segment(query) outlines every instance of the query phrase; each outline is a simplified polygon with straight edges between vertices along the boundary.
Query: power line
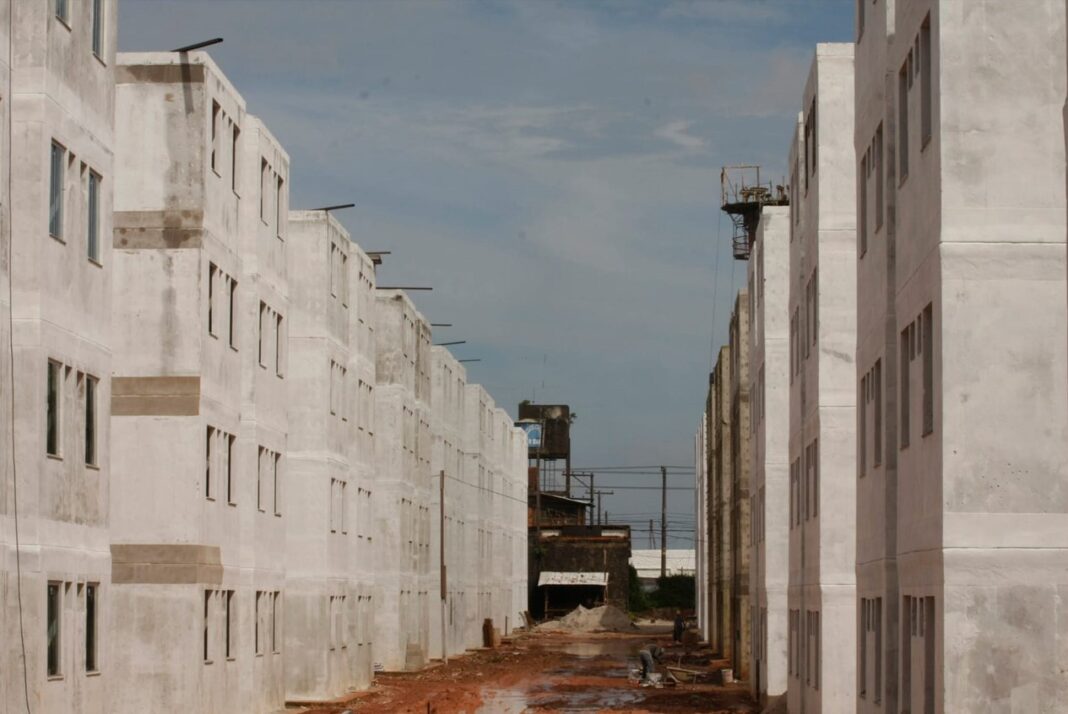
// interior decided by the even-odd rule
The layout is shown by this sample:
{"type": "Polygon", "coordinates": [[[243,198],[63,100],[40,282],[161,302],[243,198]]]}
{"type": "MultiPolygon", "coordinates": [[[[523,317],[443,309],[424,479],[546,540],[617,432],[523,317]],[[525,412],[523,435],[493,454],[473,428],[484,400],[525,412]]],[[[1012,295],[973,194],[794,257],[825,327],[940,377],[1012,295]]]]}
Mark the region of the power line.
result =
{"type": "MultiPolygon", "coordinates": [[[[600,471],[629,470],[635,469],[654,470],[659,475],[661,466],[657,465],[647,465],[643,466],[629,465],[618,465],[614,466],[586,467],[580,467],[576,466],[572,467],[572,471],[600,471]]],[[[694,469],[693,465],[685,466],[664,466],[669,470],[694,469]]]]}

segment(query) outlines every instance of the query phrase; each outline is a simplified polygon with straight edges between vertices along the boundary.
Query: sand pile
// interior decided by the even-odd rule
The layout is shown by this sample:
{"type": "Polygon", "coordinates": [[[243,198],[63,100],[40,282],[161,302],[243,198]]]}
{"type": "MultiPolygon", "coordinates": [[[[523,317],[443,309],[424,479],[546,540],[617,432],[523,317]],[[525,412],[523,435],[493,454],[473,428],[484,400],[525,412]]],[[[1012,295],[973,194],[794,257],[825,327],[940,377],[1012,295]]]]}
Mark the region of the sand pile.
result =
{"type": "Polygon", "coordinates": [[[550,632],[631,632],[638,629],[626,613],[613,606],[604,606],[588,609],[581,605],[560,619],[544,623],[538,626],[538,630],[550,632]]]}

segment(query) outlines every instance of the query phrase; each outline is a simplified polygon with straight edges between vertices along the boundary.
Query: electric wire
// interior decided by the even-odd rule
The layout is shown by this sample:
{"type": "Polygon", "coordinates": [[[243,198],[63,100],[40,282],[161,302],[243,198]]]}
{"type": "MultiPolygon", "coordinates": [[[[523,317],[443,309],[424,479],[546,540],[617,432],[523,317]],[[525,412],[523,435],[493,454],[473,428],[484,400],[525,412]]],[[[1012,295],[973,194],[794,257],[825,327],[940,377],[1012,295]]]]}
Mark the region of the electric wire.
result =
{"type": "MultiPolygon", "coordinates": [[[[21,549],[19,522],[17,462],[15,452],[17,445],[15,426],[15,393],[13,331],[13,245],[14,233],[11,219],[12,211],[12,181],[11,162],[7,161],[6,209],[8,229],[7,254],[8,280],[8,321],[9,331],[8,340],[9,372],[9,422],[11,441],[11,458],[13,511],[16,575],[16,588],[21,650],[23,687],[27,714],[32,714],[29,694],[23,600],[22,592],[21,549]]],[[[13,88],[13,55],[14,35],[13,0],[9,0],[8,7],[9,13],[8,24],[11,34],[8,39],[8,89],[13,88]]],[[[9,155],[13,145],[13,133],[11,117],[7,122],[7,151],[9,155]]],[[[10,100],[7,105],[9,113],[12,107],[10,100]]]]}

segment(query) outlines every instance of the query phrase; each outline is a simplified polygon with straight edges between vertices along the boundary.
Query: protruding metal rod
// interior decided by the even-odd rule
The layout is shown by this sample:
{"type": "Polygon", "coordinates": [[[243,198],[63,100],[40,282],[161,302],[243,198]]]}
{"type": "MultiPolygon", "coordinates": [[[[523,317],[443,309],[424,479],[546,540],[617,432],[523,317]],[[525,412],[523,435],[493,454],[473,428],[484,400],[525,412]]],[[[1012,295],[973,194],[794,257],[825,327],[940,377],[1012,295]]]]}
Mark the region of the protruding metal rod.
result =
{"type": "Polygon", "coordinates": [[[217,37],[212,39],[175,49],[173,52],[182,53],[192,51],[217,44],[221,43],[225,40],[221,37],[217,37]]]}
{"type": "Polygon", "coordinates": [[[466,344],[466,340],[461,340],[457,341],[453,341],[440,343],[436,343],[435,346],[448,346],[466,344]]]}
{"type": "Polygon", "coordinates": [[[432,291],[433,287],[407,286],[376,286],[376,289],[381,290],[394,290],[417,291],[432,291]]]}
{"type": "Polygon", "coordinates": [[[481,362],[482,360],[477,358],[475,359],[461,359],[457,361],[461,363],[474,362],[481,362]]]}
{"type": "Polygon", "coordinates": [[[431,323],[432,328],[433,327],[451,327],[454,325],[451,323],[431,323]]]}
{"type": "Polygon", "coordinates": [[[355,206],[355,203],[348,203],[342,204],[333,205],[310,209],[308,210],[315,210],[319,211],[330,212],[336,210],[351,208],[355,206]]]}
{"type": "MultiPolygon", "coordinates": [[[[364,251],[369,256],[373,256],[392,255],[391,251],[364,251]]],[[[354,205],[353,203],[349,205],[354,205]]]]}

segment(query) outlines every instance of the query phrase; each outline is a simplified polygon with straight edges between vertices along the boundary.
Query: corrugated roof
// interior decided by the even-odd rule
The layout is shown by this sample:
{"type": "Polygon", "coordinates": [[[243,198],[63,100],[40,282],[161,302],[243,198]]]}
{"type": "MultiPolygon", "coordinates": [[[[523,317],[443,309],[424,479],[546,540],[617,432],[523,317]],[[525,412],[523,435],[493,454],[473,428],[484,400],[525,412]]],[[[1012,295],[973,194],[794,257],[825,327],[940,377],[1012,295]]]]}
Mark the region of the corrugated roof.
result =
{"type": "Polygon", "coordinates": [[[540,573],[538,586],[550,585],[559,586],[563,585],[586,586],[607,586],[608,578],[608,572],[560,572],[544,571],[540,573]]]}

